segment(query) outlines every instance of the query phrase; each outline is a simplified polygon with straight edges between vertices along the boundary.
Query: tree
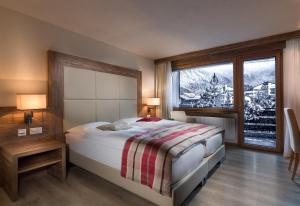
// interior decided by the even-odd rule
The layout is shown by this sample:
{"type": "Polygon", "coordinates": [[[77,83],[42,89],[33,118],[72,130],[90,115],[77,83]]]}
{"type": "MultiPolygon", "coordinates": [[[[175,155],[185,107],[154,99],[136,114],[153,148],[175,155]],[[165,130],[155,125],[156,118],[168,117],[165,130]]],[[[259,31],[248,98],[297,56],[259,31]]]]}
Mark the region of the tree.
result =
{"type": "MultiPolygon", "coordinates": [[[[218,78],[215,73],[214,73],[212,77],[208,86],[207,88],[206,86],[205,92],[201,95],[201,99],[197,102],[198,108],[199,106],[204,107],[220,107],[222,103],[223,103],[225,99],[226,93],[224,90],[224,88],[219,82],[218,78]]],[[[230,101],[230,98],[229,99],[230,101]]]]}

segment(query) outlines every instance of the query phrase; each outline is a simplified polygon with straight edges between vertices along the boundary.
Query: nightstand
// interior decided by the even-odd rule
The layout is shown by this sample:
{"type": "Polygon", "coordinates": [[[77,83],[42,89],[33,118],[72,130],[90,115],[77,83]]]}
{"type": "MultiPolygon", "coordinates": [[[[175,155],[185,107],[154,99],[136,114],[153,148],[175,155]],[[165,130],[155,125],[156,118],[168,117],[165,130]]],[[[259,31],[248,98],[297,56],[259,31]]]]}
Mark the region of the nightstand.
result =
{"type": "Polygon", "coordinates": [[[32,171],[38,169],[42,168],[47,167],[48,173],[62,180],[64,180],[66,176],[66,145],[62,142],[55,139],[41,139],[37,140],[23,141],[22,142],[6,144],[0,147],[1,167],[1,173],[0,177],[2,177],[0,182],[12,201],[16,201],[18,197],[19,176],[24,173],[32,171]]]}

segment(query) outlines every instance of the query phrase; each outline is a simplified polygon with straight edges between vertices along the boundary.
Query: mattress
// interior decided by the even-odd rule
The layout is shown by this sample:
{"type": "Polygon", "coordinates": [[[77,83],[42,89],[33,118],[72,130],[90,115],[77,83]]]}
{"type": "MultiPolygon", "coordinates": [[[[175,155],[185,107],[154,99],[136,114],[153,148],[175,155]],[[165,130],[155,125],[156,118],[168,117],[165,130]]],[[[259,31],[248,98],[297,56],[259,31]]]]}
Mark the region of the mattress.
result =
{"type": "Polygon", "coordinates": [[[223,134],[219,133],[217,134],[212,136],[206,139],[205,139],[204,143],[205,147],[205,157],[207,157],[211,155],[216,152],[219,147],[223,144],[222,135],[223,134]]]}
{"type": "MultiPolygon", "coordinates": [[[[125,119],[133,128],[123,131],[102,131],[96,128],[99,125],[107,124],[109,122],[94,122],[78,126],[69,130],[69,132],[66,136],[66,140],[71,150],[96,161],[121,171],[121,164],[123,148],[128,138],[145,130],[145,128],[151,128],[154,126],[165,126],[179,123],[175,121],[163,120],[156,122],[136,122],[136,118],[125,119]]],[[[172,165],[172,183],[174,184],[194,169],[200,164],[204,157],[206,157],[213,153],[222,143],[222,136],[218,134],[207,139],[205,143],[196,145],[178,158],[174,159],[172,165]]]]}

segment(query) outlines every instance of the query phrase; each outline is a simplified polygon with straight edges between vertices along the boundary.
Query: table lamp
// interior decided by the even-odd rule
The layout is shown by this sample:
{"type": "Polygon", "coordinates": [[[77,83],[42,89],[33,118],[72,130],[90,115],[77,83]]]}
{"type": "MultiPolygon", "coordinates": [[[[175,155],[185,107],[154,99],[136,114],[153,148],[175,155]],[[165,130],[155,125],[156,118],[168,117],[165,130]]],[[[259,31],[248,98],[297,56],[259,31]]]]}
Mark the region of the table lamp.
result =
{"type": "Polygon", "coordinates": [[[146,100],[146,104],[148,107],[148,113],[147,117],[151,117],[151,113],[152,111],[155,107],[160,105],[160,98],[147,98],[146,100]]]}

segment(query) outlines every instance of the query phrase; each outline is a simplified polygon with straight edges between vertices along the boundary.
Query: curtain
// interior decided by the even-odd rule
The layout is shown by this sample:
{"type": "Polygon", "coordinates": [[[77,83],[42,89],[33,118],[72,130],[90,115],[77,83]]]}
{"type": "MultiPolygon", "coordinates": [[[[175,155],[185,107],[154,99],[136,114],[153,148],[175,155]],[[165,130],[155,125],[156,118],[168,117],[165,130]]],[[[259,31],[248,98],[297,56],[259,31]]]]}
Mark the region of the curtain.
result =
{"type": "MultiPolygon", "coordinates": [[[[299,127],[300,119],[300,39],[294,39],[286,42],[286,47],[284,51],[283,57],[283,67],[284,89],[284,107],[288,107],[293,109],[295,112],[299,127]]],[[[290,154],[290,148],[289,135],[286,123],[286,119],[284,122],[284,135],[285,133],[284,142],[284,156],[289,158],[290,154]]]]}
{"type": "Polygon", "coordinates": [[[172,69],[171,62],[164,62],[166,63],[162,63],[156,64],[155,71],[155,83],[156,97],[160,98],[160,104],[157,109],[157,113],[159,117],[167,119],[170,118],[170,114],[172,110],[172,69]]]}

